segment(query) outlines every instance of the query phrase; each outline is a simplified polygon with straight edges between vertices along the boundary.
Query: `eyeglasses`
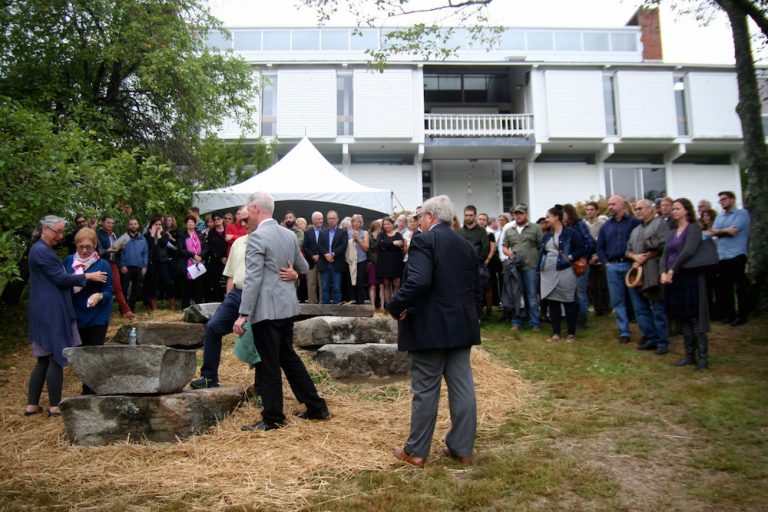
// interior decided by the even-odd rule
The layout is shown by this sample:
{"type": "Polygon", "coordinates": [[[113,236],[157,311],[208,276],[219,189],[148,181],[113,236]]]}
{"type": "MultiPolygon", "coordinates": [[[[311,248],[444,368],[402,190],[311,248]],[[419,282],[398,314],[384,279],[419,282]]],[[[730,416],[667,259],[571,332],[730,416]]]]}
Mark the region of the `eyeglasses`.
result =
{"type": "Polygon", "coordinates": [[[87,250],[91,250],[94,249],[94,246],[89,244],[80,244],[75,247],[78,249],[87,250]]]}
{"type": "Polygon", "coordinates": [[[46,229],[48,229],[59,235],[63,236],[65,235],[65,231],[63,230],[58,230],[54,229],[51,227],[46,226],[46,229]]]}

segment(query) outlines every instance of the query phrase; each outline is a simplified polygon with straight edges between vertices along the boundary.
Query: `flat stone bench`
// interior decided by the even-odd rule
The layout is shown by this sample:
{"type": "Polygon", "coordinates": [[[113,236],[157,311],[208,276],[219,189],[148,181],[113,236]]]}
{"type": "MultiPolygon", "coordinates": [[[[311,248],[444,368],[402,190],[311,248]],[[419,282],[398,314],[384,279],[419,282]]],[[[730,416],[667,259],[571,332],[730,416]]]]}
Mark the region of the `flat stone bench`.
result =
{"type": "Polygon", "coordinates": [[[203,433],[221,421],[245,399],[244,390],[234,387],[221,387],[199,390],[186,389],[179,393],[160,395],[75,396],[64,399],[60,404],[65,428],[70,442],[77,445],[98,446],[127,441],[132,442],[141,442],[145,439],[155,442],[173,442],[203,433]]]}
{"type": "Polygon", "coordinates": [[[396,345],[388,344],[364,344],[360,345],[325,345],[316,351],[315,360],[325,368],[335,378],[370,376],[384,377],[394,375],[406,375],[409,370],[409,360],[407,352],[399,352],[396,345]]]}
{"type": "Polygon", "coordinates": [[[183,349],[193,349],[202,347],[204,342],[205,326],[198,323],[176,322],[139,322],[132,324],[127,324],[120,327],[112,340],[115,343],[128,345],[131,327],[137,327],[137,345],[157,345],[183,349]]]}
{"type": "Polygon", "coordinates": [[[68,347],[63,350],[64,355],[83,382],[99,395],[176,393],[182,390],[194,377],[196,366],[196,352],[192,350],[179,350],[161,346],[141,345],[135,346],[108,344],[101,346],[90,346],[68,347]]]}
{"type": "Polygon", "coordinates": [[[397,342],[397,322],[391,317],[374,317],[370,318],[322,316],[295,322],[293,331],[294,339],[294,345],[301,347],[315,347],[330,344],[364,344],[368,343],[389,344],[397,342]]]}
{"type": "MultiPolygon", "coordinates": [[[[370,305],[360,305],[352,304],[346,305],[324,304],[314,304],[302,303],[298,305],[300,311],[297,319],[300,320],[320,316],[363,317],[373,317],[375,309],[370,305]]],[[[195,323],[206,323],[214,314],[220,303],[204,303],[194,305],[184,310],[184,322],[195,323]]]]}

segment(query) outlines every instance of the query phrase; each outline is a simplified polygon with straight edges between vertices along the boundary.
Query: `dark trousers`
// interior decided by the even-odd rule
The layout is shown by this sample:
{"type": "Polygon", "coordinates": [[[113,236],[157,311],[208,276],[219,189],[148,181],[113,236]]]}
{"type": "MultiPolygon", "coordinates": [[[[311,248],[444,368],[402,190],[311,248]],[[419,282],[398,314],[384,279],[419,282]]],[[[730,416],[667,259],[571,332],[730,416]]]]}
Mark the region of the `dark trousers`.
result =
{"type": "Polygon", "coordinates": [[[54,361],[52,356],[37,357],[37,363],[30,376],[28,388],[28,405],[38,405],[44,384],[47,384],[49,399],[49,406],[54,407],[58,406],[61,400],[63,385],[63,368],[54,361]]]}
{"type": "Polygon", "coordinates": [[[353,298],[357,304],[363,304],[368,296],[368,278],[367,271],[368,261],[357,262],[357,268],[356,283],[354,287],[354,294],[353,298]]]}
{"type": "Polygon", "coordinates": [[[725,260],[720,260],[718,267],[717,304],[719,315],[722,320],[729,320],[738,319],[746,322],[749,311],[748,305],[749,289],[749,284],[746,277],[745,270],[747,259],[746,255],[740,255],[734,258],[725,260]],[[734,286],[736,290],[736,297],[738,301],[738,310],[734,301],[734,286]]]}
{"type": "Polygon", "coordinates": [[[218,383],[218,370],[220,363],[223,336],[232,332],[233,326],[239,315],[238,311],[241,303],[241,290],[233,288],[231,292],[227,295],[212,317],[206,324],[204,342],[203,361],[201,369],[201,376],[211,380],[215,383],[218,383]]]}
{"type": "Polygon", "coordinates": [[[131,310],[134,311],[138,300],[141,296],[142,286],[142,271],[141,267],[129,266],[127,268],[127,273],[121,273],[121,283],[123,293],[127,296],[128,304],[131,310]]]}
{"type": "Polygon", "coordinates": [[[149,266],[143,283],[144,293],[144,304],[148,309],[151,300],[160,297],[173,297],[173,281],[172,268],[169,264],[160,262],[152,262],[149,266]]]}
{"type": "Polygon", "coordinates": [[[590,301],[594,308],[596,316],[608,315],[611,311],[611,304],[604,265],[590,265],[588,283],[588,293],[590,301]]]}
{"type": "MultiPolygon", "coordinates": [[[[99,346],[104,345],[106,335],[108,327],[108,325],[92,325],[94,326],[78,327],[78,332],[81,340],[82,346],[99,346]]],[[[93,394],[93,391],[83,382],[82,391],[83,395],[93,394]]]]}
{"type": "Polygon", "coordinates": [[[565,310],[565,314],[567,326],[567,334],[571,335],[575,335],[577,318],[578,305],[576,301],[570,302],[562,302],[550,300],[549,303],[549,309],[553,335],[560,335],[561,331],[561,319],[562,317],[561,304],[565,310]]]}
{"type": "Polygon", "coordinates": [[[222,277],[224,266],[219,261],[217,262],[210,261],[207,268],[208,288],[206,291],[206,300],[210,302],[221,302],[225,297],[225,286],[222,286],[222,277]]]}
{"type": "Polygon", "coordinates": [[[196,279],[188,279],[185,275],[181,279],[182,308],[186,308],[190,306],[192,300],[197,304],[203,303],[206,284],[207,281],[204,274],[196,279]]]}
{"type": "Polygon", "coordinates": [[[293,318],[274,320],[266,320],[252,324],[252,328],[255,346],[261,357],[261,362],[257,365],[256,373],[257,388],[261,394],[263,406],[262,418],[265,423],[280,424],[284,422],[281,370],[283,371],[296,399],[307,406],[307,411],[314,412],[327,407],[325,400],[320,397],[302,361],[293,348],[293,318]]]}

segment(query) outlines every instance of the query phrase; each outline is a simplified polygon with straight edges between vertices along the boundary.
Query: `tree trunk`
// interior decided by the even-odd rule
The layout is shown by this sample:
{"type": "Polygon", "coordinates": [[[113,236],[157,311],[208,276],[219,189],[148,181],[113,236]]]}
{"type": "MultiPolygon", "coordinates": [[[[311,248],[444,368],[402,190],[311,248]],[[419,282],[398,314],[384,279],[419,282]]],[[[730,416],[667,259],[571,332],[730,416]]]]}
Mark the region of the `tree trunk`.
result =
{"type": "Polygon", "coordinates": [[[747,13],[733,0],[714,0],[726,12],[732,29],[739,94],[739,100],[736,110],[742,126],[747,167],[747,187],[745,199],[745,205],[751,216],[750,249],[749,258],[751,273],[756,283],[755,296],[761,296],[761,291],[768,275],[768,238],[765,233],[768,229],[768,152],[766,148],[764,131],[762,125],[761,104],[747,21],[747,13]]]}

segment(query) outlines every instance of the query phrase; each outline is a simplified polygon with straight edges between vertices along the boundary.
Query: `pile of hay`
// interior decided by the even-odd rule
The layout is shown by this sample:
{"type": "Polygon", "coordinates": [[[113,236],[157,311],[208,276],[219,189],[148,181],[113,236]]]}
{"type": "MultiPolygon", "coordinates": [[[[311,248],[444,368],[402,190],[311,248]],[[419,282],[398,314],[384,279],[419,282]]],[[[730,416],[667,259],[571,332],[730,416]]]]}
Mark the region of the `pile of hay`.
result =
{"type": "MultiPolygon", "coordinates": [[[[318,387],[327,400],[333,418],[323,422],[308,422],[289,416],[287,428],[269,432],[241,432],[240,427],[260,419],[260,410],[248,402],[207,433],[178,443],[124,443],[103,447],[82,447],[69,445],[61,419],[47,419],[43,414],[26,418],[22,414],[26,398],[27,381],[34,362],[26,347],[5,359],[6,370],[2,372],[0,407],[0,469],[3,502],[21,505],[29,494],[46,493],[51,501],[67,508],[102,508],[155,509],[164,504],[182,503],[193,508],[218,509],[236,505],[285,510],[305,508],[309,496],[359,472],[397,467],[401,464],[392,457],[392,449],[406,439],[410,409],[410,395],[408,379],[378,380],[354,383],[334,382],[305,352],[301,352],[311,374],[320,380],[318,387]]],[[[479,436],[494,430],[512,410],[519,409],[525,387],[517,373],[491,359],[482,349],[474,349],[472,358],[478,400],[479,436]]],[[[223,385],[248,387],[253,381],[253,372],[231,355],[232,336],[225,339],[220,376],[223,385]]],[[[447,401],[444,389],[430,464],[449,464],[439,453],[439,446],[448,428],[447,401]]],[[[70,368],[65,370],[65,397],[79,394],[80,382],[70,368]]],[[[303,410],[284,381],[286,415],[303,410]]],[[[178,320],[179,313],[155,313],[153,320],[178,320]]],[[[123,322],[115,320],[111,333],[123,322]]],[[[40,405],[47,406],[45,390],[40,405]]]]}

